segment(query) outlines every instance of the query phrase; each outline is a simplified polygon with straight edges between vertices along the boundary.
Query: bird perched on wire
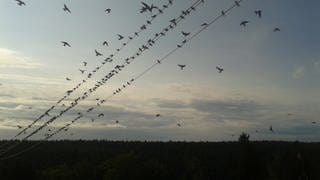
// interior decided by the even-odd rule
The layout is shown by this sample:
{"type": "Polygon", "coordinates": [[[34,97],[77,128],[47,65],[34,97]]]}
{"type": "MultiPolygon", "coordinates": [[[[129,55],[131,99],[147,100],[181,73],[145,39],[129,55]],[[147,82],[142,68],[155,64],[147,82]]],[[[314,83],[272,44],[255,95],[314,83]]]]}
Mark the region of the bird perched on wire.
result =
{"type": "Polygon", "coordinates": [[[186,37],[190,35],[191,33],[190,32],[186,32],[182,31],[182,33],[181,31],[182,35],[186,37]]]}
{"type": "Polygon", "coordinates": [[[87,66],[87,62],[83,61],[83,65],[86,66],[87,66]]]}
{"type": "Polygon", "coordinates": [[[71,81],[71,79],[67,77],[66,78],[67,81],[71,81]]]}
{"type": "Polygon", "coordinates": [[[63,11],[70,13],[71,13],[71,10],[66,6],[68,5],[64,4],[63,11]]]}

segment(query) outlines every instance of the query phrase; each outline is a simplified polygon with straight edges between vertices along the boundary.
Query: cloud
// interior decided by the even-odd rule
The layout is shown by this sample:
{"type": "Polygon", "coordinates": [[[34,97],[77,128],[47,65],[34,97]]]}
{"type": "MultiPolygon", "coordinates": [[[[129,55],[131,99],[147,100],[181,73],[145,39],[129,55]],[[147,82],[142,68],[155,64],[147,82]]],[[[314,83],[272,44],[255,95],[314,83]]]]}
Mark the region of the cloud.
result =
{"type": "Polygon", "coordinates": [[[16,51],[4,48],[0,48],[0,68],[13,69],[33,69],[37,68],[41,66],[41,64],[36,62],[30,58],[22,55],[16,51]]]}
{"type": "Polygon", "coordinates": [[[302,78],[305,74],[305,68],[303,67],[300,67],[296,68],[292,74],[292,76],[294,79],[298,79],[302,78]]]}

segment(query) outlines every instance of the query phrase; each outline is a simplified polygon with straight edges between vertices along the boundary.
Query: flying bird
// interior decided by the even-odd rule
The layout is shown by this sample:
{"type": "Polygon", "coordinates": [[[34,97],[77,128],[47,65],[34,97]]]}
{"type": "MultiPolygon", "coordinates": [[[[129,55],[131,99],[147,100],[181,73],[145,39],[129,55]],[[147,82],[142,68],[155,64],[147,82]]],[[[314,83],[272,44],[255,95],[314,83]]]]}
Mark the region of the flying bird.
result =
{"type": "Polygon", "coordinates": [[[216,68],[219,72],[220,73],[221,73],[225,70],[222,68],[217,66],[216,68]]]}
{"type": "Polygon", "coordinates": [[[71,13],[70,9],[68,8],[66,4],[64,4],[63,11],[70,13],[71,13]]]}
{"type": "Polygon", "coordinates": [[[156,114],[156,117],[160,117],[160,114],[156,114]]]}
{"type": "Polygon", "coordinates": [[[71,46],[68,42],[64,41],[62,41],[60,42],[64,45],[62,46],[66,46],[71,47],[71,46]]]}
{"type": "Polygon", "coordinates": [[[122,40],[124,37],[122,35],[118,34],[117,33],[118,39],[118,40],[122,40]]]}
{"type": "Polygon", "coordinates": [[[104,11],[108,14],[111,13],[111,9],[109,8],[108,8],[104,11]]]}
{"type": "Polygon", "coordinates": [[[181,124],[179,123],[176,124],[178,125],[176,126],[181,127],[181,124]]]}
{"type": "Polygon", "coordinates": [[[108,42],[106,41],[104,41],[103,44],[103,46],[109,46],[108,42]]]}
{"type": "Polygon", "coordinates": [[[20,0],[16,0],[18,5],[20,6],[24,5],[25,6],[26,5],[25,2],[24,2],[20,0]]]}
{"type": "Polygon", "coordinates": [[[272,124],[269,128],[270,131],[273,132],[274,132],[273,129],[272,124]]]}
{"type": "Polygon", "coordinates": [[[255,10],[254,12],[260,19],[262,16],[262,10],[255,10]]]}
{"type": "Polygon", "coordinates": [[[99,117],[104,117],[104,114],[102,113],[97,116],[99,117]]]}
{"type": "Polygon", "coordinates": [[[96,56],[102,56],[102,54],[96,50],[95,49],[96,56]]]}
{"type": "Polygon", "coordinates": [[[178,64],[178,65],[181,69],[182,70],[187,66],[185,65],[178,64]]]}
{"type": "Polygon", "coordinates": [[[84,61],[83,64],[85,67],[87,64],[87,62],[84,61]]]}
{"type": "Polygon", "coordinates": [[[272,31],[276,32],[280,32],[280,28],[274,28],[274,30],[272,31]]]}
{"type": "Polygon", "coordinates": [[[242,21],[240,24],[240,26],[246,27],[249,22],[250,21],[242,21]]]}
{"type": "Polygon", "coordinates": [[[80,74],[84,74],[84,73],[86,70],[79,69],[79,71],[82,73],[80,74]]]}
{"type": "Polygon", "coordinates": [[[181,31],[182,35],[186,37],[190,35],[191,33],[190,32],[186,32],[182,31],[182,33],[181,31]]]}
{"type": "Polygon", "coordinates": [[[208,26],[208,23],[204,23],[200,25],[203,27],[208,26]]]}

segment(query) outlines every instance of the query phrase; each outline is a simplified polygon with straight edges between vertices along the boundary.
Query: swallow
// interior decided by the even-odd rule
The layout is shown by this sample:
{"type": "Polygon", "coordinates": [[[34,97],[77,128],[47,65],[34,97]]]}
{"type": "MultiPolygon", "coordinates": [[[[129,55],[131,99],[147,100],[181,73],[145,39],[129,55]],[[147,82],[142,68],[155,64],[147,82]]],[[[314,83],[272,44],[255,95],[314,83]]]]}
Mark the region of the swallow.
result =
{"type": "Polygon", "coordinates": [[[104,41],[103,44],[103,46],[109,46],[108,42],[106,41],[104,41]]]}
{"type": "Polygon", "coordinates": [[[178,65],[181,69],[182,70],[187,66],[185,65],[178,64],[178,65]]]}
{"type": "Polygon", "coordinates": [[[220,73],[221,73],[225,70],[222,68],[217,66],[216,68],[219,72],[220,73]]]}
{"type": "Polygon", "coordinates": [[[240,26],[246,27],[249,22],[250,21],[242,21],[240,24],[240,26]]]}
{"type": "Polygon", "coordinates": [[[186,32],[182,31],[182,33],[181,31],[182,35],[186,37],[190,35],[191,33],[190,32],[186,32]]]}
{"type": "Polygon", "coordinates": [[[254,12],[260,19],[262,16],[262,10],[255,10],[254,12]]]}
{"type": "Polygon", "coordinates": [[[71,47],[71,46],[68,42],[64,41],[62,41],[60,42],[64,45],[62,46],[66,46],[71,47]]]}
{"type": "Polygon", "coordinates": [[[122,35],[118,34],[117,33],[118,39],[118,40],[122,40],[124,37],[122,35]]]}
{"type": "Polygon", "coordinates": [[[64,4],[63,11],[70,13],[71,13],[70,9],[68,8],[66,4],[64,4]]]}
{"type": "Polygon", "coordinates": [[[16,0],[18,5],[21,6],[25,6],[26,5],[25,2],[24,2],[20,0],[16,0]]]}
{"type": "Polygon", "coordinates": [[[102,56],[102,54],[96,50],[95,51],[96,56],[102,56]]]}
{"type": "Polygon", "coordinates": [[[109,8],[108,8],[104,11],[108,14],[111,13],[111,9],[109,8]]]}

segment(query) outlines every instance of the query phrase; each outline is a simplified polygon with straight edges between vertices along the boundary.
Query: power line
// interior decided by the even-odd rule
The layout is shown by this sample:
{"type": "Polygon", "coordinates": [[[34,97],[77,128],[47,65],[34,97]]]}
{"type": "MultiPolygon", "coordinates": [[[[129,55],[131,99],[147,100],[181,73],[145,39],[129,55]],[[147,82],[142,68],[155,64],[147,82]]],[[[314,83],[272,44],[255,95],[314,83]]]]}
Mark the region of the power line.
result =
{"type": "MultiPolygon", "coordinates": [[[[170,51],[164,56],[155,63],[153,64],[134,78],[133,79],[134,81],[141,78],[142,77],[158,65],[161,63],[158,63],[166,60],[166,59],[189,42],[196,37],[202,32],[210,26],[217,21],[222,17],[226,15],[233,9],[239,5],[243,0],[238,0],[240,1],[235,1],[238,3],[231,6],[231,7],[225,10],[223,15],[221,14],[217,16],[212,20],[204,26],[202,26],[202,28],[190,37],[185,40],[187,41],[180,46],[182,47],[177,47],[170,51]]],[[[72,122],[60,128],[56,131],[51,134],[45,138],[44,137],[44,141],[50,139],[50,138],[64,130],[67,130],[71,125],[84,116],[82,113],[81,115],[72,120],[72,122]]],[[[1,160],[5,160],[13,158],[20,155],[21,154],[32,149],[37,146],[41,144],[42,143],[40,140],[40,143],[34,145],[24,150],[14,154],[0,159],[1,160]]],[[[112,94],[112,95],[105,99],[105,100],[102,104],[106,102],[116,94],[112,94]]],[[[134,82],[130,80],[132,84],[134,82]]]]}

